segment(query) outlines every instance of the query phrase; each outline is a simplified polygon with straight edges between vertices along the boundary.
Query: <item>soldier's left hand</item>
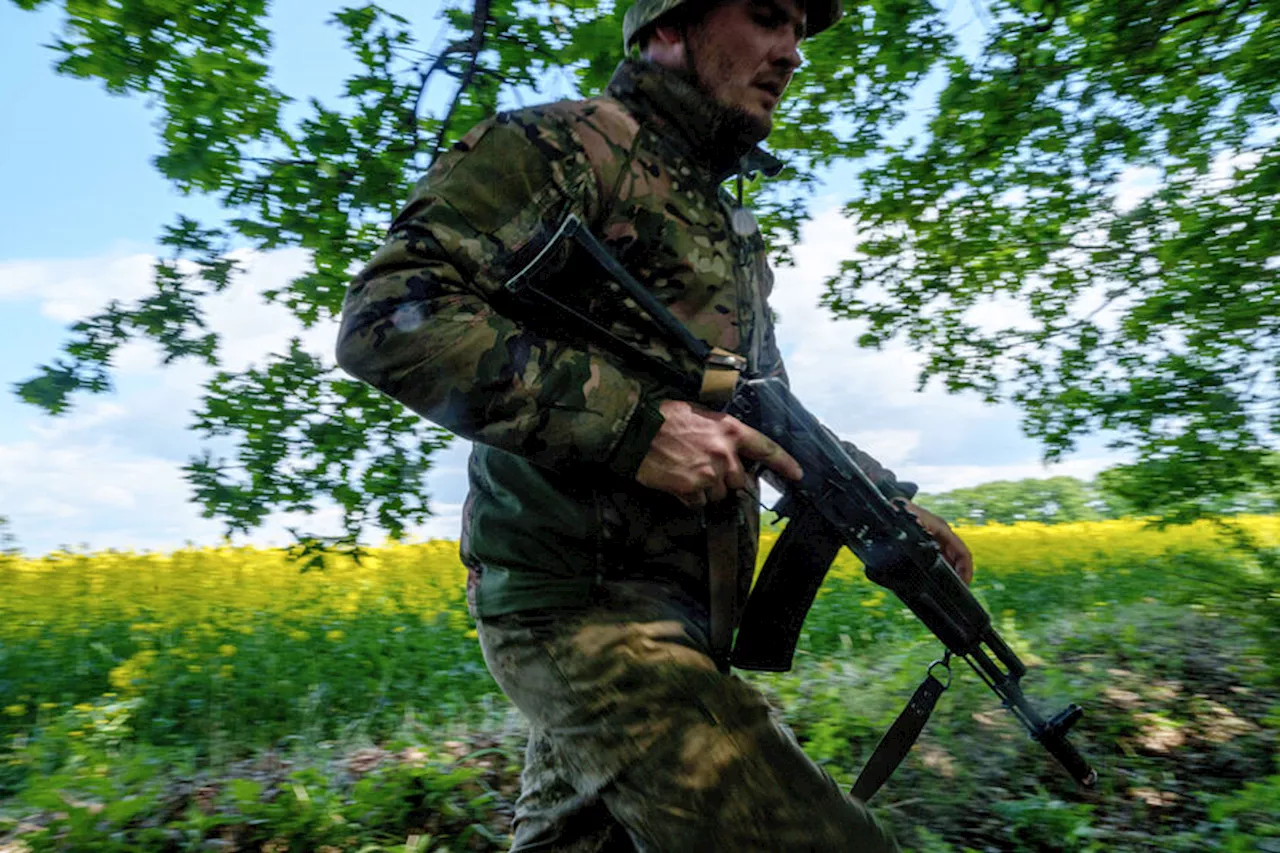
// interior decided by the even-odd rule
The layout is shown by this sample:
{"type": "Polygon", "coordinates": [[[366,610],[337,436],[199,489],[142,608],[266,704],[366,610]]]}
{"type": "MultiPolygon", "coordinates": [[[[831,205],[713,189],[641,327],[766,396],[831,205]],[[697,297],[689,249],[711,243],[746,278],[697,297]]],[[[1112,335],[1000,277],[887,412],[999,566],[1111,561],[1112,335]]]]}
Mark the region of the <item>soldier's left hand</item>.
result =
{"type": "Polygon", "coordinates": [[[938,544],[944,557],[967,586],[971,583],[974,571],[973,558],[968,548],[943,518],[909,501],[903,506],[913,514],[924,528],[938,544]]]}

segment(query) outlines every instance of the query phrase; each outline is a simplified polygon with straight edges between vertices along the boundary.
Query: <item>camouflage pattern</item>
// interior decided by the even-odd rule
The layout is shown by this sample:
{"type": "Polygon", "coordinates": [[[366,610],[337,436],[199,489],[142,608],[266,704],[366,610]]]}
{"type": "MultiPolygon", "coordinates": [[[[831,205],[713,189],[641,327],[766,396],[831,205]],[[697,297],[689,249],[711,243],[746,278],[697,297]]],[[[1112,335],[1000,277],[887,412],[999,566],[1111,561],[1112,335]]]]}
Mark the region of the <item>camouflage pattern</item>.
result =
{"type": "MultiPolygon", "coordinates": [[[[646,28],[662,17],[682,7],[695,2],[709,3],[711,0],[638,0],[627,11],[624,18],[624,52],[629,52],[635,44],[638,35],[646,28]]],[[[839,20],[842,14],[842,0],[803,0],[806,14],[806,37],[811,37],[826,29],[839,20]]]]}
{"type": "MultiPolygon", "coordinates": [[[[551,335],[526,309],[505,299],[501,285],[543,248],[567,212],[576,213],[694,334],[715,346],[738,352],[760,373],[784,375],[765,300],[773,284],[761,235],[736,233],[729,223],[736,205],[720,184],[738,168],[775,172],[780,164],[740,136],[741,128],[682,76],[640,61],[622,63],[604,96],[504,113],[478,126],[433,165],[392,227],[388,240],[349,288],[338,346],[339,364],[428,419],[474,441],[461,542],[463,559],[474,572],[474,608],[480,618],[535,608],[582,606],[604,576],[659,578],[695,597],[706,597],[707,512],[735,514],[742,529],[739,558],[747,583],[755,563],[759,507],[754,489],[741,490],[727,506],[698,511],[635,482],[634,475],[662,421],[656,406],[677,392],[626,368],[608,354],[569,335],[551,335]]],[[[583,308],[608,310],[607,285],[588,268],[568,259],[542,286],[583,308]]],[[[637,346],[692,373],[701,367],[671,354],[634,311],[613,310],[613,332],[637,346]]],[[[857,459],[874,481],[893,476],[862,453],[857,459]]]]}
{"type": "Polygon", "coordinates": [[[528,718],[532,726],[514,825],[514,853],[536,850],[581,853],[630,850],[675,853],[686,851],[880,853],[898,848],[861,802],[844,795],[826,773],[808,758],[756,688],[716,670],[706,650],[705,623],[696,607],[643,584],[609,583],[599,606],[570,614],[514,614],[480,622],[479,632],[486,662],[502,688],[528,718]]]}

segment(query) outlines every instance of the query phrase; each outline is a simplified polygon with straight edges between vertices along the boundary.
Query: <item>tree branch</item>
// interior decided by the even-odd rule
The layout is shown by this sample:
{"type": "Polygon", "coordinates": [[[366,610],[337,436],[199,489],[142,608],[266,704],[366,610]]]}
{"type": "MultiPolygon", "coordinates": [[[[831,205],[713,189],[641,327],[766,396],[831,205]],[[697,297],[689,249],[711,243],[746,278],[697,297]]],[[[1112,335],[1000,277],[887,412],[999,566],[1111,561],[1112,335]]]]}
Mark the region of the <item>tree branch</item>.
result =
{"type": "Polygon", "coordinates": [[[422,100],[425,94],[426,88],[431,76],[443,68],[448,58],[454,54],[464,51],[471,42],[467,40],[459,40],[450,44],[420,73],[413,113],[415,117],[420,113],[422,100]]]}
{"type": "Polygon", "coordinates": [[[473,31],[468,48],[471,52],[471,60],[461,79],[453,100],[443,119],[430,158],[431,162],[435,160],[447,135],[454,115],[464,93],[469,86],[476,72],[484,42],[485,29],[489,20],[490,0],[476,0],[473,12],[473,31]]]}
{"type": "Polygon", "coordinates": [[[1225,11],[1226,11],[1227,5],[1203,9],[1187,14],[1175,20],[1169,21],[1164,31],[1164,33],[1201,18],[1208,17],[1215,17],[1225,11]]]}

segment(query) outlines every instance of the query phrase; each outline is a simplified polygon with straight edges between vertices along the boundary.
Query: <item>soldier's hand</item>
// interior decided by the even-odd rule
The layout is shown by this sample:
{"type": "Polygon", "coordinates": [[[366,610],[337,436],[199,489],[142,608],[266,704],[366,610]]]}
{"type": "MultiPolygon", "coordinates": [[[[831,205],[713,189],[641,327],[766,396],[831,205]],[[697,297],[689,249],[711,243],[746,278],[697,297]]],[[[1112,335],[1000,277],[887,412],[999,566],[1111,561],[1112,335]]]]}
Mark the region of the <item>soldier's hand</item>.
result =
{"type": "Polygon", "coordinates": [[[658,408],[665,419],[636,475],[637,481],[644,485],[673,495],[693,509],[723,499],[733,490],[745,488],[748,480],[742,460],[759,461],[783,477],[797,481],[803,476],[799,464],[774,441],[729,415],[698,407],[683,401],[664,401],[658,408]]]}
{"type": "Polygon", "coordinates": [[[906,509],[913,514],[924,528],[938,544],[943,555],[961,579],[967,585],[971,584],[974,572],[973,558],[968,548],[943,518],[909,501],[904,504],[906,509]]]}

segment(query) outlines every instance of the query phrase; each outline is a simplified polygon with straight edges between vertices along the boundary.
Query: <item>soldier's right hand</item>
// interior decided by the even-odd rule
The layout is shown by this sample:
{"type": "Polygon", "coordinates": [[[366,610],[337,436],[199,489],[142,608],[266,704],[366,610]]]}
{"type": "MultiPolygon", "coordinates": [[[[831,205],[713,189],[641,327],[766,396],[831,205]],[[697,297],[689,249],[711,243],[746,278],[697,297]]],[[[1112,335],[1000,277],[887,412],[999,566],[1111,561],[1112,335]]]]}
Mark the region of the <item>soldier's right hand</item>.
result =
{"type": "Polygon", "coordinates": [[[659,410],[664,420],[636,474],[636,480],[643,485],[671,494],[693,509],[723,499],[733,490],[745,488],[748,480],[742,460],[759,461],[786,479],[799,480],[803,473],[797,461],[774,441],[729,415],[699,407],[684,401],[668,401],[660,403],[659,410]]]}

